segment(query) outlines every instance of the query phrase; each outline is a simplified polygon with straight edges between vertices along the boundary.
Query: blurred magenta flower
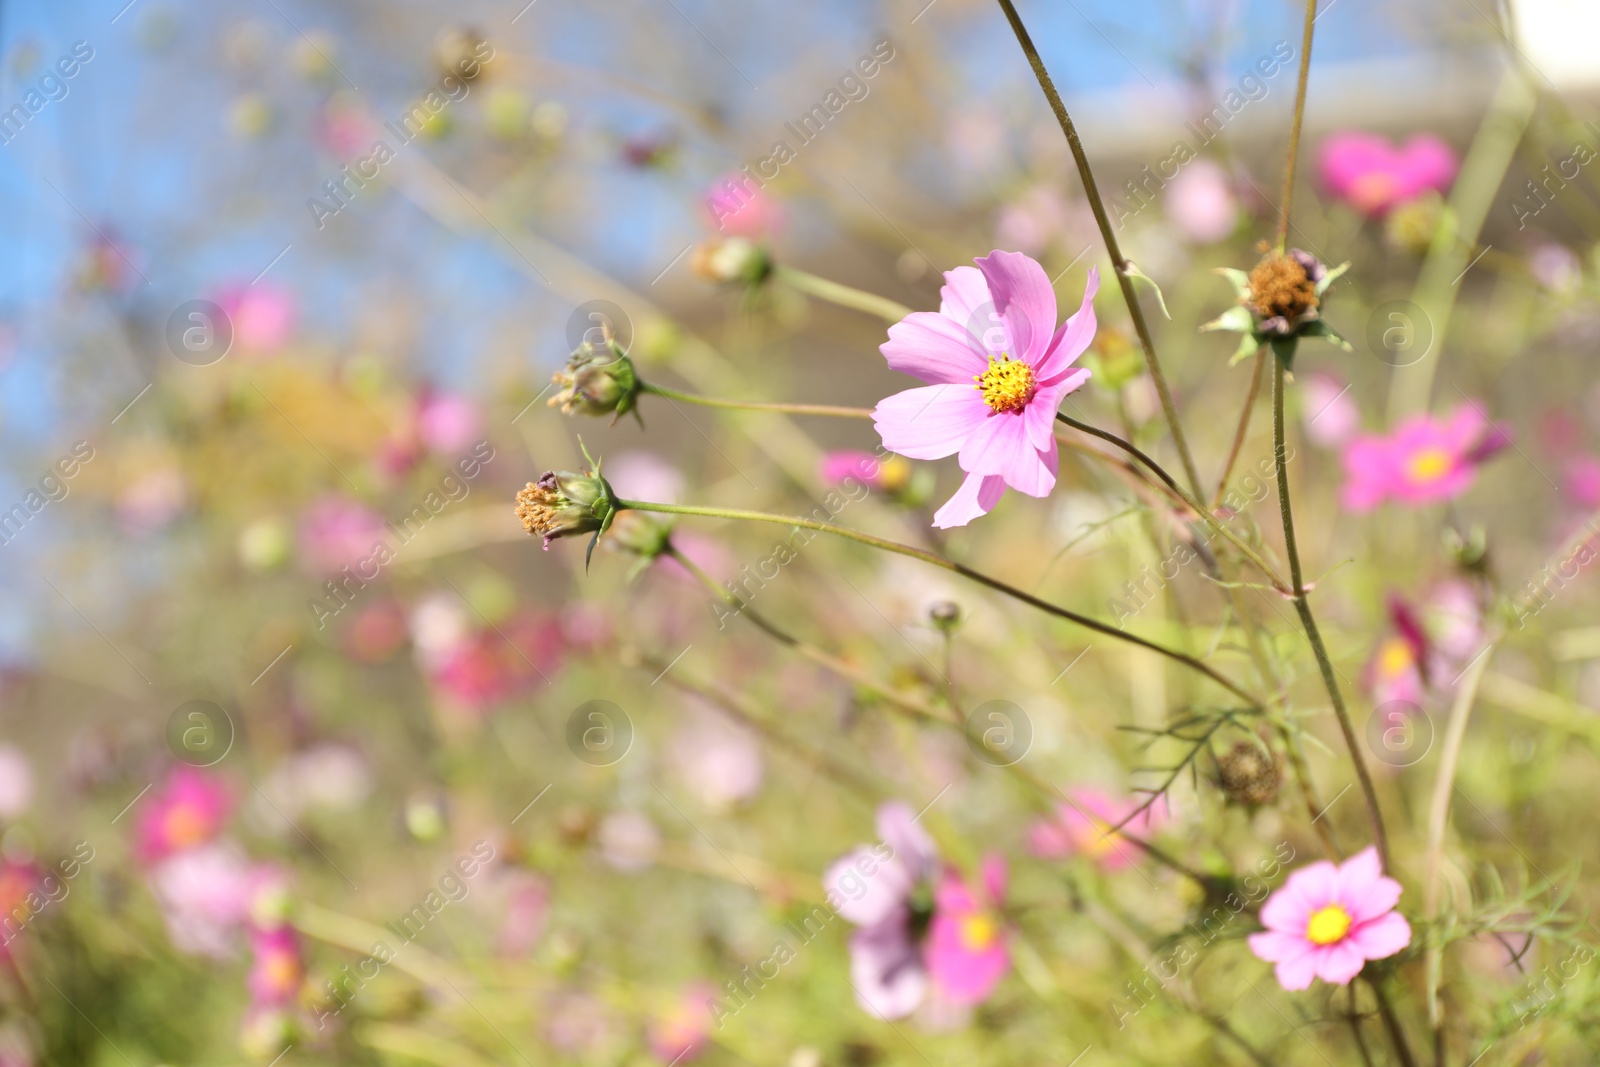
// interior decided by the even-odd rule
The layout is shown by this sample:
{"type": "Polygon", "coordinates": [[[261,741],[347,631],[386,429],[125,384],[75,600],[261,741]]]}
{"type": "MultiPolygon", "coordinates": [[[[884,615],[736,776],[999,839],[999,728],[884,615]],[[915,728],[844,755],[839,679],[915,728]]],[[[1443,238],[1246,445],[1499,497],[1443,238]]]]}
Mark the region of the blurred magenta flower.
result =
{"type": "Polygon", "coordinates": [[[443,653],[432,670],[431,681],[452,703],[467,711],[481,711],[546,682],[560,668],[566,649],[558,618],[526,609],[495,627],[480,627],[443,653]]]}
{"type": "Polygon", "coordinates": [[[295,303],[291,294],[268,283],[258,283],[251,285],[234,285],[220,291],[214,299],[227,315],[232,324],[234,345],[245,353],[264,355],[273,353],[287,341],[293,330],[295,319],[295,303]]]}
{"type": "MultiPolygon", "coordinates": [[[[0,856],[0,916],[16,927],[30,921],[42,905],[39,890],[43,872],[31,862],[0,856]]],[[[10,958],[9,942],[16,938],[10,930],[5,930],[6,936],[0,939],[0,960],[10,958]]]]}
{"type": "Polygon", "coordinates": [[[247,980],[249,992],[255,1007],[285,1006],[294,1002],[305,976],[297,934],[291,926],[283,925],[270,929],[253,931],[251,937],[253,959],[247,980]]]}
{"type": "Polygon", "coordinates": [[[713,1017],[712,1006],[716,1001],[716,990],[711,984],[703,981],[691,983],[683,988],[672,1005],[652,1021],[648,1031],[649,1046],[653,1055],[664,1064],[689,1062],[699,1056],[709,1043],[713,1017]]]}
{"type": "Polygon", "coordinates": [[[861,451],[844,450],[825,453],[819,475],[824,485],[841,486],[849,479],[855,479],[870,489],[893,493],[905,488],[909,482],[912,472],[909,464],[896,455],[880,458],[874,454],[861,451]]]}
{"type": "Polygon", "coordinates": [[[1390,436],[1362,435],[1349,440],[1343,457],[1346,479],[1342,495],[1346,507],[1357,512],[1370,511],[1389,499],[1416,506],[1451,499],[1470,488],[1480,464],[1510,443],[1507,431],[1485,417],[1476,403],[1468,402],[1446,419],[1423,414],[1406,419],[1390,436]]]}
{"type": "Polygon", "coordinates": [[[1266,931],[1249,935],[1249,948],[1258,958],[1275,964],[1276,979],[1286,991],[1307,990],[1315,977],[1332,984],[1347,985],[1369,960],[1391,957],[1411,943],[1412,931],[1406,919],[1394,910],[1403,890],[1399,882],[1384,876],[1376,849],[1370,846],[1338,866],[1323,860],[1292,873],[1283,887],[1271,895],[1262,906],[1259,917],[1266,931]]]}
{"type": "Polygon", "coordinates": [[[332,575],[370,555],[376,543],[384,539],[386,532],[383,517],[368,506],[343,496],[326,495],[311,504],[300,517],[299,544],[302,558],[309,570],[321,575],[332,575]]]}
{"type": "Polygon", "coordinates": [[[1307,438],[1321,447],[1329,448],[1342,444],[1360,427],[1360,415],[1354,400],[1350,395],[1350,387],[1332,375],[1320,372],[1306,374],[1301,384],[1301,394],[1303,398],[1302,417],[1307,438]]]}
{"type": "Polygon", "coordinates": [[[1386,636],[1380,641],[1366,667],[1363,680],[1376,707],[1392,702],[1400,702],[1420,708],[1426,696],[1426,683],[1423,671],[1426,660],[1426,648],[1413,637],[1403,632],[1395,632],[1386,636]]]}
{"type": "Polygon", "coordinates": [[[919,1006],[927,992],[927,974],[915,930],[918,911],[926,918],[927,904],[917,905],[916,897],[925,893],[937,873],[938,852],[931,838],[917,824],[915,812],[903,802],[890,802],[878,808],[876,824],[881,840],[875,845],[862,845],[831,865],[822,876],[828,902],[840,916],[860,928],[850,936],[851,980],[861,1007],[883,1018],[897,1018],[907,1016],[919,1006]]]}
{"type": "Polygon", "coordinates": [[[232,792],[220,778],[195,768],[181,766],[173,770],[164,784],[141,804],[135,829],[136,852],[144,862],[151,863],[179,852],[205,844],[217,836],[231,814],[233,806],[232,792]]]}
{"type": "Polygon", "coordinates": [[[874,408],[873,419],[886,448],[913,459],[933,460],[956,454],[966,477],[960,489],[934,516],[935,527],[962,526],[993,509],[1007,486],[1032,496],[1044,497],[1054,488],[1058,459],[1053,420],[1062,398],[1088,380],[1090,371],[1071,367],[1092,341],[1096,325],[1092,301],[1098,287],[1098,271],[1091,267],[1080,310],[1057,330],[1055,293],[1042,266],[1024,254],[995,251],[972,266],[946,272],[939,313],[914,312],[889,329],[889,340],[879,347],[891,368],[931,383],[887,397],[874,408]]]}
{"type": "Polygon", "coordinates": [[[0,744],[0,819],[13,820],[25,813],[32,805],[34,790],[34,780],[31,765],[25,753],[13,744],[0,744]]]}
{"type": "Polygon", "coordinates": [[[1201,158],[1191,162],[1170,181],[1163,192],[1165,211],[1188,241],[1199,244],[1207,244],[1222,240],[1233,232],[1240,216],[1240,204],[1233,190],[1233,182],[1227,170],[1213,160],[1201,158]]]}
{"type": "Polygon", "coordinates": [[[1585,455],[1570,458],[1565,465],[1564,480],[1567,492],[1574,503],[1583,508],[1591,508],[1600,507],[1600,458],[1585,455]]]}
{"type": "Polygon", "coordinates": [[[1055,819],[1035,821],[1028,829],[1028,848],[1035,856],[1052,860],[1079,854],[1093,860],[1108,872],[1125,868],[1142,859],[1143,851],[1125,839],[1120,832],[1107,832],[1129,820],[1123,829],[1145,838],[1165,821],[1164,801],[1159,799],[1130,819],[1142,804],[1132,799],[1120,800],[1093,788],[1074,788],[1069,794],[1069,802],[1057,805],[1055,819]]]}
{"type": "Polygon", "coordinates": [[[785,211],[780,203],[755,184],[750,177],[735,171],[718,180],[706,191],[705,204],[710,225],[725,234],[753,239],[774,236],[782,230],[785,222],[785,211]]]}
{"type": "Polygon", "coordinates": [[[1432,134],[1416,134],[1399,149],[1380,136],[1358,131],[1347,131],[1332,135],[1323,143],[1320,158],[1321,179],[1328,192],[1370,216],[1380,216],[1396,205],[1430,190],[1447,193],[1459,167],[1455,151],[1432,134]]]}
{"type": "Polygon", "coordinates": [[[947,871],[935,893],[935,910],[929,927],[925,956],[931,984],[941,1000],[967,1006],[985,1001],[1011,966],[1002,922],[996,911],[1005,896],[1006,868],[1003,858],[992,856],[983,860],[981,885],[977,890],[970,887],[953,871],[947,871]]]}
{"type": "Polygon", "coordinates": [[[416,414],[417,430],[423,446],[438,456],[453,457],[465,451],[477,440],[482,430],[482,415],[477,405],[468,398],[458,395],[425,390],[419,397],[416,414]]]}

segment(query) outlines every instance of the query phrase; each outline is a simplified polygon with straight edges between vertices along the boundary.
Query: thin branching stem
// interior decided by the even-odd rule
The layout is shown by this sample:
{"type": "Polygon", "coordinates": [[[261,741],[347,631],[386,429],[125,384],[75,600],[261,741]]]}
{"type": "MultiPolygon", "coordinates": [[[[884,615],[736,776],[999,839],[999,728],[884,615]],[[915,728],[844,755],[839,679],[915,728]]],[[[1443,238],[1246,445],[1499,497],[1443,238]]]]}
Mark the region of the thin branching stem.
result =
{"type": "Polygon", "coordinates": [[[913,309],[887,298],[858,289],[787,266],[778,266],[774,273],[777,279],[806,294],[833,304],[880,317],[892,324],[913,313],[913,309]]]}
{"type": "Polygon", "coordinates": [[[617,502],[618,509],[762,522],[829,533],[882,550],[906,556],[955,573],[1045,612],[1106,636],[1149,650],[1184,665],[1208,678],[1254,707],[1261,707],[1261,701],[1231,679],[1194,657],[1142,637],[1125,632],[1110,624],[1053,604],[990,576],[934,553],[859,531],[810,518],[744,510],[621,500],[617,502]]]}
{"type": "Polygon", "coordinates": [[[998,0],[1041,87],[1069,145],[1090,206],[1103,239],[1143,352],[1147,368],[1156,387],[1166,421],[1192,491],[1196,497],[1203,495],[1199,474],[1182,429],[1171,393],[1157,356],[1148,325],[1128,271],[1130,263],[1123,255],[1074,124],[1056,88],[1011,0],[998,0]]]}

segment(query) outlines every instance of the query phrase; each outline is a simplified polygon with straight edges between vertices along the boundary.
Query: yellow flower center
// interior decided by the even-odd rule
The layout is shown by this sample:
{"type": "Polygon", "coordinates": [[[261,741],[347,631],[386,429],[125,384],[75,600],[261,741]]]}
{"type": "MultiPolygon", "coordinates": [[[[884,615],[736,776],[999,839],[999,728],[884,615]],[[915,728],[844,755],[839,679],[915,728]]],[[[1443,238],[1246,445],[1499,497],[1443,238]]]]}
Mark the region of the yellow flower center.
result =
{"type": "Polygon", "coordinates": [[[990,356],[987,371],[973,378],[985,402],[995,413],[1014,413],[1024,409],[1037,391],[1033,368],[1023,361],[1012,359],[1003,354],[999,357],[990,356]]]}
{"type": "Polygon", "coordinates": [[[1314,913],[1309,920],[1305,936],[1313,943],[1319,945],[1328,945],[1342,940],[1348,932],[1352,923],[1349,913],[1340,905],[1331,904],[1314,913]]]}
{"type": "Polygon", "coordinates": [[[1383,677],[1389,679],[1397,678],[1415,665],[1411,648],[1402,638],[1392,637],[1385,641],[1379,656],[1379,674],[1383,677]]]}
{"type": "Polygon", "coordinates": [[[1371,172],[1361,176],[1352,183],[1350,194],[1351,201],[1362,210],[1372,210],[1386,203],[1396,190],[1396,182],[1389,174],[1381,172],[1371,172]]]}
{"type": "Polygon", "coordinates": [[[979,951],[989,948],[995,941],[998,934],[996,924],[986,913],[976,913],[966,917],[961,921],[960,936],[963,947],[971,951],[979,951]]]}
{"type": "Polygon", "coordinates": [[[1407,463],[1407,471],[1415,481],[1424,482],[1434,481],[1446,473],[1452,465],[1452,459],[1450,453],[1440,447],[1430,447],[1422,450],[1410,457],[1407,463]]]}
{"type": "Polygon", "coordinates": [[[176,848],[190,847],[204,842],[209,829],[207,821],[201,814],[188,805],[175,806],[168,814],[165,823],[165,829],[171,845],[176,848]]]}

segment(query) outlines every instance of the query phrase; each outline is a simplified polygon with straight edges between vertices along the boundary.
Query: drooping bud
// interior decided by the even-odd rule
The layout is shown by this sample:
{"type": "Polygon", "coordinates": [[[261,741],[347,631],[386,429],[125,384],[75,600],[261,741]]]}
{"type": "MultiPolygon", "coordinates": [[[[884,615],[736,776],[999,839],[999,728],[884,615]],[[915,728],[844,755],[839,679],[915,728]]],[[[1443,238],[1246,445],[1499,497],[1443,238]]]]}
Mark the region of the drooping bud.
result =
{"type": "Polygon", "coordinates": [[[690,268],[701,277],[721,283],[742,283],[756,286],[769,276],[773,268],[771,257],[763,247],[744,237],[711,237],[696,245],[690,257],[690,268]]]}
{"type": "Polygon", "coordinates": [[[586,557],[586,565],[600,536],[609,529],[619,509],[617,497],[609,484],[600,474],[597,463],[593,472],[585,474],[547,471],[537,482],[529,482],[517,495],[516,516],[529,534],[542,537],[546,550],[554,539],[593,532],[586,557]]]}
{"type": "Polygon", "coordinates": [[[1241,741],[1217,759],[1217,768],[1221,787],[1232,802],[1251,807],[1257,807],[1272,803],[1277,797],[1280,775],[1278,758],[1259,742],[1241,741]]]}
{"type": "Polygon", "coordinates": [[[609,414],[619,417],[636,408],[640,385],[632,363],[615,341],[609,339],[598,345],[585,340],[572,354],[567,365],[553,375],[552,381],[563,388],[548,400],[548,406],[559,408],[564,414],[580,414],[598,416],[609,414]]]}

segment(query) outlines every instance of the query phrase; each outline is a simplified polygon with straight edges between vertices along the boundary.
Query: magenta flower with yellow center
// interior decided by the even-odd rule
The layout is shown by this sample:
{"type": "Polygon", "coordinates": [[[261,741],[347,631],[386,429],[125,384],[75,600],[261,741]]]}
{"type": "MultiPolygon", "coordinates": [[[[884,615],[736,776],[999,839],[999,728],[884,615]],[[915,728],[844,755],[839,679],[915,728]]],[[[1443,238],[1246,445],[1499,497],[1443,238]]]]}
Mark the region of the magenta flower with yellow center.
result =
{"type": "Polygon", "coordinates": [[[1049,277],[1038,263],[1022,253],[995,251],[972,267],[959,267],[946,273],[939,312],[914,312],[889,329],[889,340],[880,347],[890,367],[930,383],[886,398],[873,411],[873,420],[886,448],[910,459],[934,460],[955,454],[966,477],[961,487],[934,516],[935,527],[962,526],[993,509],[1007,486],[1034,497],[1045,497],[1055,485],[1058,459],[1053,420],[1062,398],[1084,384],[1091,372],[1072,366],[1092,341],[1097,326],[1092,301],[1098,287],[1098,271],[1091,268],[1080,310],[1057,329],[1055,295],[1049,277]]]}
{"type": "Polygon", "coordinates": [[[1307,990],[1315,977],[1331,984],[1346,985],[1362,970],[1366,962],[1395,955],[1410,944],[1413,932],[1405,917],[1394,910],[1403,890],[1399,882],[1384,876],[1376,849],[1371,846],[1337,866],[1324,860],[1292,873],[1283,887],[1269,897],[1260,910],[1260,920],[1267,930],[1248,936],[1249,948],[1258,958],[1275,964],[1275,975],[1285,991],[1307,990]]]}

